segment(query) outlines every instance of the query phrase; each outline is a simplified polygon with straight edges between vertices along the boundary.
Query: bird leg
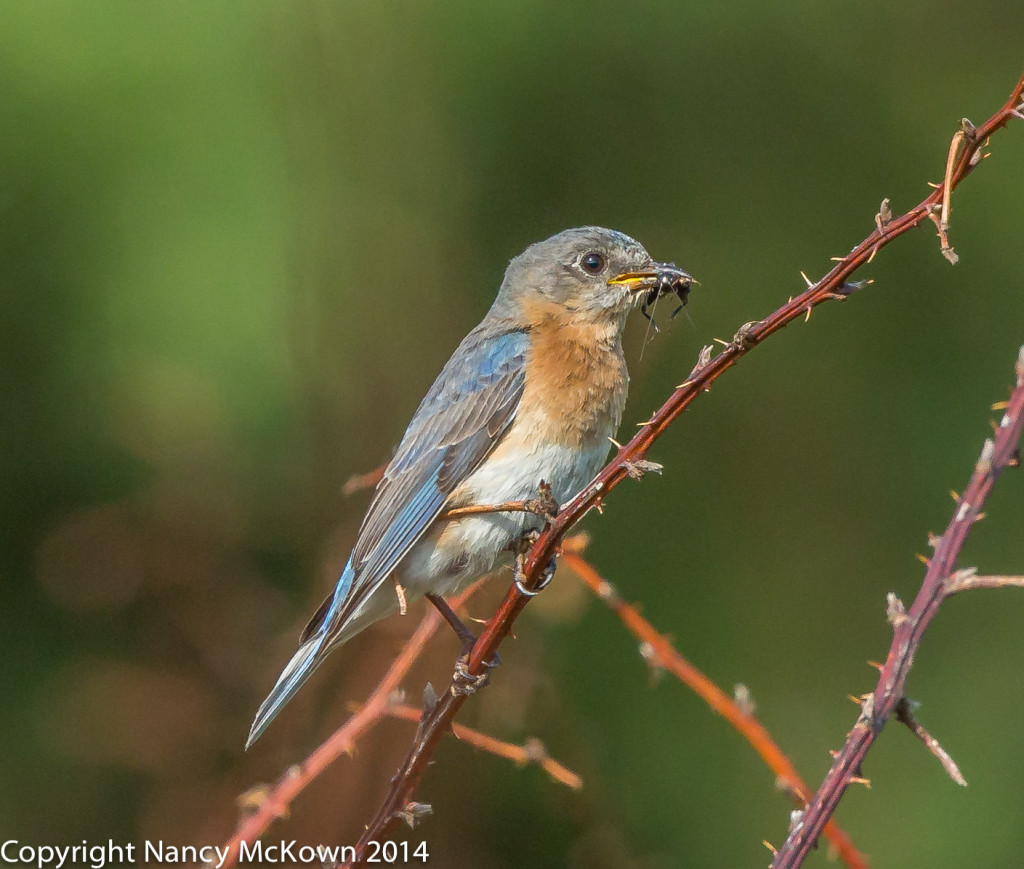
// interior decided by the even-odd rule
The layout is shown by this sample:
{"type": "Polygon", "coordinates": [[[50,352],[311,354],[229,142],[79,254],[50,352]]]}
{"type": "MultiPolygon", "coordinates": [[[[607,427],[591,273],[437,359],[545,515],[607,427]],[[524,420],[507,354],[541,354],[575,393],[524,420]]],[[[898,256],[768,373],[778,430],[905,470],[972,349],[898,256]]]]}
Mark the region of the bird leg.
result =
{"type": "Polygon", "coordinates": [[[434,593],[427,593],[425,596],[455,632],[462,644],[461,656],[465,657],[469,654],[477,639],[473,633],[458,616],[443,597],[434,593]]]}
{"type": "Polygon", "coordinates": [[[441,515],[440,519],[452,519],[475,515],[504,512],[523,512],[535,514],[540,516],[549,522],[553,520],[559,511],[559,503],[552,497],[550,484],[542,480],[538,487],[539,497],[531,499],[511,501],[490,505],[470,505],[452,508],[441,515]]]}
{"type": "MultiPolygon", "coordinates": [[[[458,616],[444,598],[434,593],[426,593],[426,597],[456,633],[463,644],[454,668],[452,690],[457,694],[468,696],[486,685],[490,674],[485,672],[477,676],[470,674],[468,667],[470,655],[477,638],[458,616]]],[[[495,652],[490,660],[484,663],[488,669],[498,666],[501,660],[495,652]]]]}

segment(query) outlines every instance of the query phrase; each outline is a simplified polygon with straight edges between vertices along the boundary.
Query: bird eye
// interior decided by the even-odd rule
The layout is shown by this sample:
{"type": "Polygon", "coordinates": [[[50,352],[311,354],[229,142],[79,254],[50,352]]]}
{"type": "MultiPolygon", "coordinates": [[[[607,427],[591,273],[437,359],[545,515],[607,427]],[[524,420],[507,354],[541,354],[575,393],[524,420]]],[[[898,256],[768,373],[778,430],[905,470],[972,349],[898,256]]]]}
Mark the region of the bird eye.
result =
{"type": "Polygon", "coordinates": [[[606,260],[604,256],[597,252],[588,252],[580,259],[580,265],[585,272],[592,275],[596,275],[602,272],[606,265],[606,260]]]}

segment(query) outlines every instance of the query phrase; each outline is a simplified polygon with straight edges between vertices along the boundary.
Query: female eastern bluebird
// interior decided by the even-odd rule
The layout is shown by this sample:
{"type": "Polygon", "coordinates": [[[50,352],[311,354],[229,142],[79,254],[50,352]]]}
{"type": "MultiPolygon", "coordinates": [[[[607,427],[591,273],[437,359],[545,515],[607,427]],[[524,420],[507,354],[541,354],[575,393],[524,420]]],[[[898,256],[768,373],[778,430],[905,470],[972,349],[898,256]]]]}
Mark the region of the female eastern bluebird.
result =
{"type": "Polygon", "coordinates": [[[550,484],[552,499],[561,504],[581,489],[601,468],[622,415],[629,380],[620,340],[627,314],[640,301],[649,301],[660,293],[677,292],[684,300],[692,279],[673,265],[654,262],[642,245],[622,233],[598,227],[569,229],[530,247],[510,262],[496,299],[481,323],[466,336],[421,402],[375,492],[340,580],[303,632],[298,649],[257,712],[245,747],[250,746],[332,650],[372,623],[398,610],[401,596],[411,600],[427,594],[440,609],[445,606],[441,595],[452,594],[493,569],[499,557],[527,532],[541,528],[543,517],[527,512],[491,512],[446,519],[447,511],[471,505],[497,505],[534,498],[542,480],[550,484]]]}

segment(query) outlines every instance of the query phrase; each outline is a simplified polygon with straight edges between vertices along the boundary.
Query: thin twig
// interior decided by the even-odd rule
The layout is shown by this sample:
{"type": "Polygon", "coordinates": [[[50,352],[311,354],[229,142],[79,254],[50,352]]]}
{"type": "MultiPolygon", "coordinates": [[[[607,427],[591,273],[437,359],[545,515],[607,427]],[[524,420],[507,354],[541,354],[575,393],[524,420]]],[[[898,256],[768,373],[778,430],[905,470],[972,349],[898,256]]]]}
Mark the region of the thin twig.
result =
{"type": "Polygon", "coordinates": [[[913,702],[904,697],[896,705],[894,712],[896,718],[911,730],[911,732],[921,740],[929,750],[939,761],[953,781],[959,785],[966,787],[967,783],[958,766],[949,754],[941,745],[916,719],[913,714],[913,702]]]}
{"type": "MultiPolygon", "coordinates": [[[[788,794],[801,809],[805,804],[810,791],[793,764],[753,713],[753,706],[746,691],[741,692],[742,702],[730,697],[701,671],[681,655],[666,637],[661,634],[632,606],[623,601],[610,583],[603,579],[593,566],[577,552],[562,550],[562,560],[617,615],[628,630],[651,650],[650,665],[664,668],[692,690],[714,711],[723,716],[748,742],[775,775],[779,788],[788,794]]],[[[848,835],[831,820],[823,832],[839,857],[852,869],[863,869],[868,865],[865,857],[854,846],[848,835]]]]}
{"type": "Polygon", "coordinates": [[[970,590],[1003,588],[1010,587],[1024,587],[1024,575],[977,575],[976,571],[972,568],[956,572],[949,580],[948,589],[949,594],[970,590]]]}
{"type": "MultiPolygon", "coordinates": [[[[942,189],[934,191],[913,209],[872,232],[821,279],[765,319],[745,324],[717,357],[710,358],[711,349],[706,347],[690,376],[588,485],[563,508],[555,519],[547,525],[525,559],[522,583],[527,592],[535,588],[563,537],[589,510],[600,506],[609,491],[628,476],[628,465],[644,459],[650,447],[699,395],[709,390],[713,382],[759,343],[825,301],[843,298],[862,285],[848,280],[856,270],[870,260],[877,251],[929,217],[942,198],[942,189]]],[[[356,862],[363,859],[371,841],[381,841],[396,824],[410,815],[406,810],[438,744],[466,698],[454,685],[439,699],[432,713],[424,720],[406,758],[394,777],[389,793],[356,845],[356,862]]],[[[530,599],[513,585],[471,651],[467,669],[468,675],[480,675],[530,599]]],[[[983,142],[1020,112],[1021,94],[1024,87],[1023,75],[1006,104],[977,130],[975,143],[983,142]]],[[[952,191],[975,166],[973,158],[978,146],[963,148],[947,176],[952,191]]]]}
{"type": "MultiPolygon", "coordinates": [[[[525,744],[521,746],[506,742],[454,722],[452,732],[456,738],[473,746],[498,756],[509,759],[521,766],[533,763],[538,765],[554,780],[575,790],[583,789],[583,781],[581,777],[549,756],[542,742],[535,738],[528,739],[525,744]]],[[[392,703],[385,712],[390,716],[418,723],[423,714],[422,710],[400,703],[392,703]]]]}
{"type": "Polygon", "coordinates": [[[924,632],[944,600],[958,589],[949,579],[955,576],[954,565],[971,528],[980,518],[983,505],[1001,471],[1019,463],[1019,444],[1024,423],[1024,350],[1022,346],[1016,365],[1016,385],[993,439],[986,441],[964,494],[957,501],[957,508],[942,537],[934,540],[935,550],[921,587],[911,607],[907,609],[893,593],[888,596],[887,614],[893,629],[893,638],[875,690],[862,698],[861,712],[842,749],[836,755],[830,770],[798,823],[794,825],[772,864],[773,869],[792,869],[801,865],[837,806],[849,784],[864,780],[860,774],[861,765],[868,750],[904,696],[904,686],[924,632]]]}

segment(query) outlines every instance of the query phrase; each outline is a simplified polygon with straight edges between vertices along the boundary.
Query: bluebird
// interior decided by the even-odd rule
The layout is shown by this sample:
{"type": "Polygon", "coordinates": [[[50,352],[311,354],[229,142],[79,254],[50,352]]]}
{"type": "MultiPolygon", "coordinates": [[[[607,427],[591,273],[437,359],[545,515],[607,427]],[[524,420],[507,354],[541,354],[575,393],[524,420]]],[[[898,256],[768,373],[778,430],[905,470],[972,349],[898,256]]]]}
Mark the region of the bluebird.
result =
{"type": "Polygon", "coordinates": [[[466,641],[474,639],[443,600],[490,571],[525,535],[544,526],[543,512],[510,509],[457,515],[460,508],[536,501],[539,485],[546,480],[552,501],[562,504],[583,488],[602,466],[622,416],[629,378],[620,340],[628,312],[640,301],[646,306],[661,294],[676,293],[683,302],[693,279],[672,264],[654,262],[641,244],[620,232],[598,227],[571,228],[532,246],[510,262],[495,301],[483,319],[461,342],[420,404],[374,494],[341,577],[302,633],[299,647],[258,710],[245,747],[250,747],[330,652],[374,622],[405,607],[405,602],[426,595],[466,641]]]}

